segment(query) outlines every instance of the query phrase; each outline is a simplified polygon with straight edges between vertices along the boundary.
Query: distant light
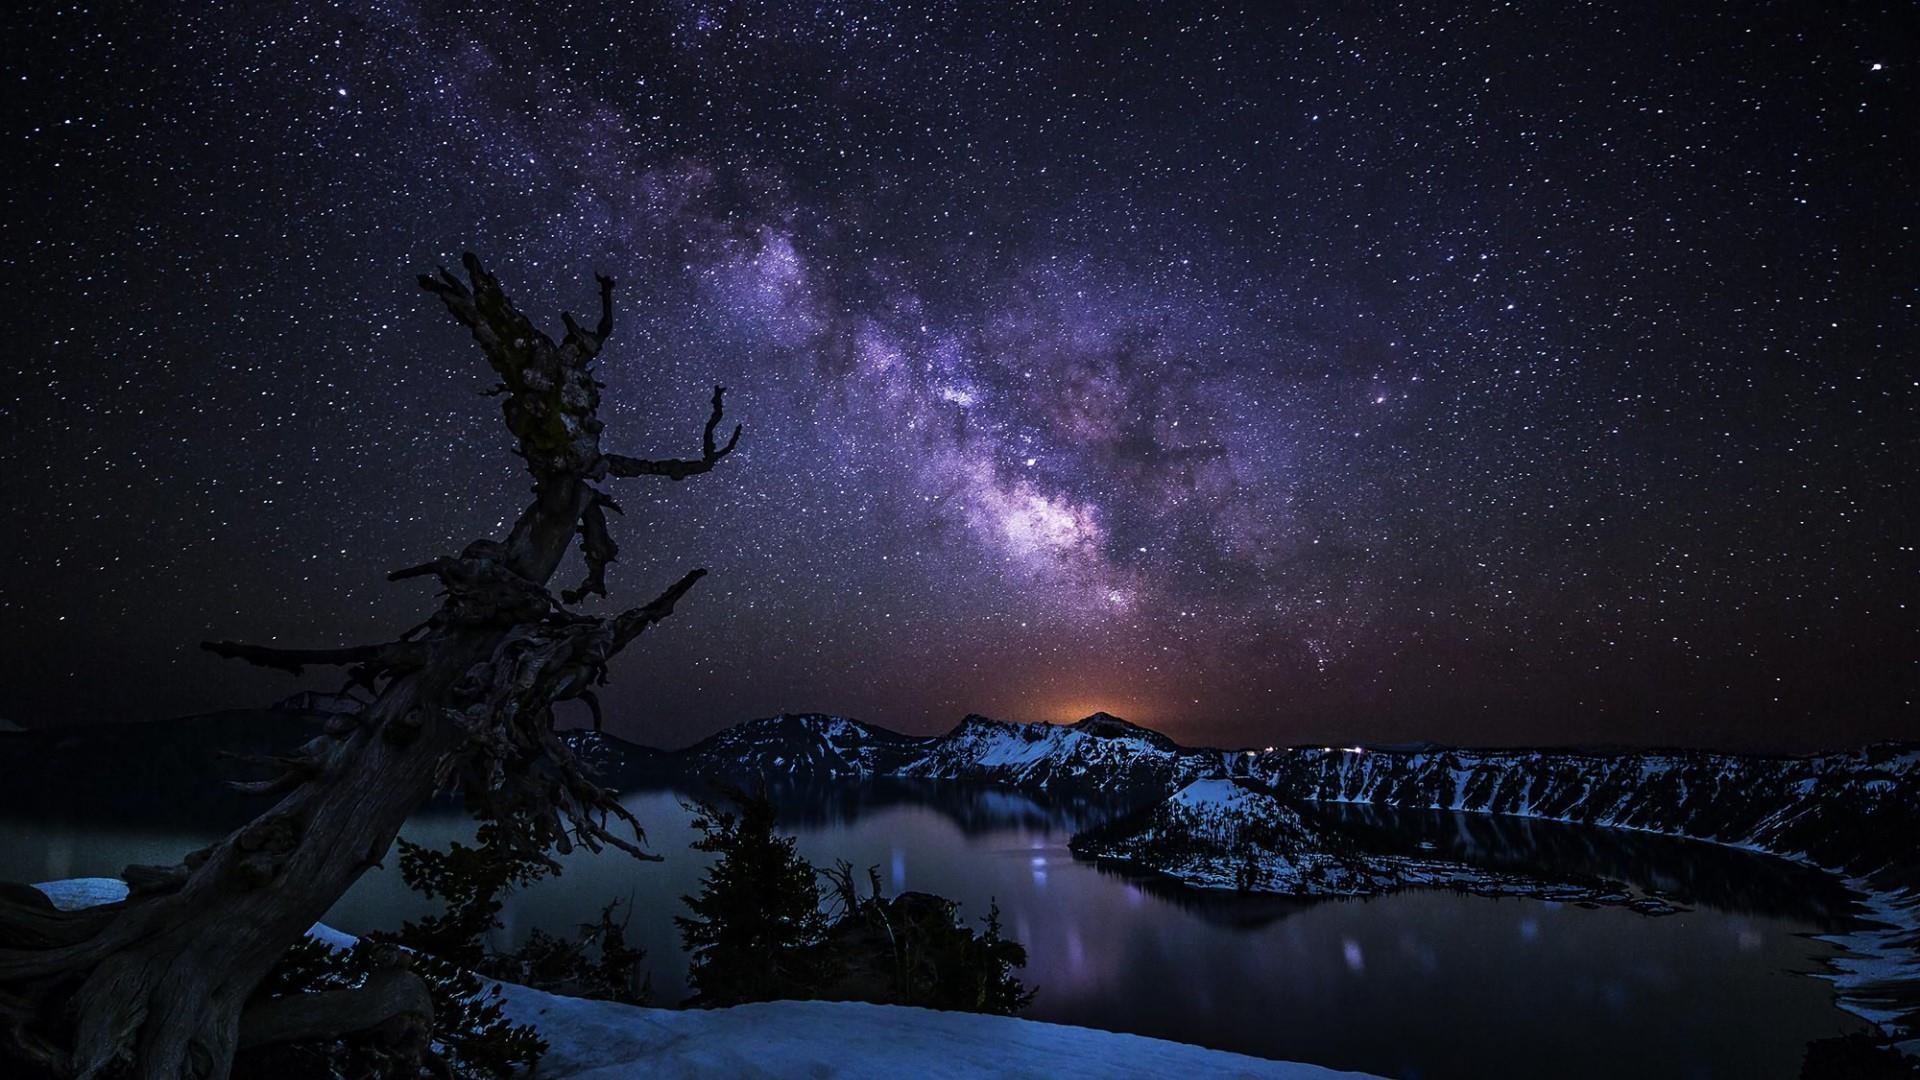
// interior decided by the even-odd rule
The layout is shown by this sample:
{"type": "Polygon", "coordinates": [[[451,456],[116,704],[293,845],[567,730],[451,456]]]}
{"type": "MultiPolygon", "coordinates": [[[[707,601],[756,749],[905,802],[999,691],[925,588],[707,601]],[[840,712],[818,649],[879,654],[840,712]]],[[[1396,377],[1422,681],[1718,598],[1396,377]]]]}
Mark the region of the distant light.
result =
{"type": "Polygon", "coordinates": [[[343,87],[337,89],[337,95],[343,98],[348,96],[348,90],[343,87]]]}
{"type": "Polygon", "coordinates": [[[1870,71],[1877,72],[1883,70],[1883,64],[1876,62],[1871,65],[1870,71]]]}

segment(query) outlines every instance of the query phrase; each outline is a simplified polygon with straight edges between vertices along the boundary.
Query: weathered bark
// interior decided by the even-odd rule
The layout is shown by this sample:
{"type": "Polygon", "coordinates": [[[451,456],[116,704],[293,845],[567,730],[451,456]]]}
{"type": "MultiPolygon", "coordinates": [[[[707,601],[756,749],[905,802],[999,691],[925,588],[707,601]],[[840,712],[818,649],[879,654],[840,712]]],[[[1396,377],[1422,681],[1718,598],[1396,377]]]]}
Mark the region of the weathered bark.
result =
{"type": "Polygon", "coordinates": [[[405,1048],[416,1055],[424,1050],[434,1008],[426,981],[404,966],[373,972],[360,987],[284,997],[253,1003],[241,1015],[238,1048],[244,1050],[272,1044],[310,1041],[392,1027],[400,1020],[402,1027],[387,1034],[389,1042],[414,1044],[405,1048]]]}
{"type": "Polygon", "coordinates": [[[458,783],[476,815],[499,823],[504,839],[536,852],[611,845],[641,856],[639,823],[591,780],[552,731],[552,703],[586,695],[618,651],[670,612],[705,571],[692,570],[650,603],[607,619],[567,612],[545,587],[577,533],[588,559],[588,580],[567,601],[604,593],[604,569],[617,553],[601,510],[612,502],[594,486],[608,476],[658,475],[678,479],[712,469],[738,442],[715,445],[724,389],[716,388],[698,460],[650,461],[600,452],[599,385],[589,366],[613,328],[613,280],[600,276],[601,316],[593,331],[562,315],[568,333],[558,345],[534,327],[471,254],[465,283],[446,271],[419,279],[473,335],[500,379],[503,414],[534,479],[534,497],[504,541],[486,540],[391,577],[436,576],[444,597],[433,617],[392,644],[321,650],[287,650],[219,643],[214,652],[293,671],[310,664],[355,665],[355,678],[377,695],[354,721],[330,725],[327,734],[282,763],[287,772],[261,789],[286,792],[277,806],[175,868],[130,869],[137,891],[124,903],[82,912],[52,912],[12,891],[0,891],[0,1012],[20,1052],[60,1076],[91,1077],[122,1068],[139,1078],[225,1077],[241,1037],[241,1016],[263,975],[367,868],[378,863],[408,815],[448,785],[458,783]],[[609,831],[609,816],[632,828],[632,841],[609,831]]]}

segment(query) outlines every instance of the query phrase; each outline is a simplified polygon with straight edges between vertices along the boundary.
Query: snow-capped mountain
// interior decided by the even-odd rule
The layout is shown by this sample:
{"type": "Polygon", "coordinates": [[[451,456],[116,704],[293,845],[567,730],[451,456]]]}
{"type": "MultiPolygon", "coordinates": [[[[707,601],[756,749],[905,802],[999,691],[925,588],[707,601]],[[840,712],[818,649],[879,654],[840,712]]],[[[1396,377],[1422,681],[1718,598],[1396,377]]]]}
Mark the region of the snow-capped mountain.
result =
{"type": "Polygon", "coordinates": [[[924,779],[961,780],[1025,788],[1095,789],[1118,793],[1166,792],[1190,780],[1223,772],[1226,756],[1223,752],[1182,748],[1165,736],[1101,712],[1070,725],[1009,723],[971,714],[948,734],[926,742],[913,757],[897,765],[897,775],[924,779]]]}
{"type": "Polygon", "coordinates": [[[692,746],[642,763],[623,759],[618,739],[591,732],[568,732],[565,737],[576,753],[600,765],[605,782],[711,777],[777,783],[886,778],[969,782],[1028,790],[1079,791],[1156,796],[1193,779],[1223,773],[1236,758],[1224,751],[1183,748],[1166,736],[1103,712],[1069,725],[1011,723],[971,714],[944,736],[909,736],[844,717],[815,714],[787,714],[741,723],[692,746]]]}
{"type": "Polygon", "coordinates": [[[846,718],[822,714],[783,714],[773,717],[748,721],[720,732],[678,754],[683,763],[712,774],[729,775],[747,774],[767,779],[784,778],[814,779],[887,775],[924,740],[846,718]]]}

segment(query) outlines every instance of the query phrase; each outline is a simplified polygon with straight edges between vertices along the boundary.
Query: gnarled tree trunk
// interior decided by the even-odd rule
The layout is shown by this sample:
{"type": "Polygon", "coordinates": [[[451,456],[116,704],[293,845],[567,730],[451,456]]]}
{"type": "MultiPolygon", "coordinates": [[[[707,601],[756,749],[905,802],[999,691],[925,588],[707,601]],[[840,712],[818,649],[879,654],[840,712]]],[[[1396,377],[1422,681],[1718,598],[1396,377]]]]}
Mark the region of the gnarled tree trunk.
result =
{"type": "MultiPolygon", "coordinates": [[[[281,762],[284,774],[251,787],[284,796],[271,810],[175,867],[129,867],[130,897],[120,904],[60,913],[15,889],[0,890],[0,1013],[15,1055],[59,1076],[225,1077],[241,1044],[324,1029],[329,1015],[363,1023],[374,994],[350,1001],[316,994],[305,1019],[299,1001],[246,1012],[255,988],[280,957],[388,848],[407,816],[449,785],[459,785],[475,815],[495,823],[506,841],[532,851],[611,845],[640,856],[638,823],[587,776],[553,732],[553,702],[590,695],[612,656],[671,610],[705,571],[690,571],[648,604],[607,619],[570,613],[546,586],[577,534],[588,566],[585,581],[562,594],[566,604],[605,593],[604,570],[617,554],[604,514],[614,504],[597,486],[608,477],[661,476],[676,480],[708,471],[734,448],[740,432],[717,444],[724,388],[715,389],[698,459],[636,459],[600,450],[599,389],[590,365],[612,330],[613,280],[599,277],[601,315],[591,331],[563,314],[566,335],[557,345],[515,308],[471,253],[465,282],[446,271],[419,279],[473,335],[498,377],[505,419],[534,478],[534,497],[504,541],[479,540],[461,552],[389,576],[436,576],[445,591],[432,618],[391,643],[331,650],[282,650],[223,642],[206,646],[219,654],[298,672],[309,664],[343,664],[374,699],[359,715],[330,721],[326,733],[281,762]],[[624,819],[633,839],[609,831],[609,817],[624,819]]],[[[415,1008],[419,996],[400,985],[383,987],[380,998],[415,1008]]]]}

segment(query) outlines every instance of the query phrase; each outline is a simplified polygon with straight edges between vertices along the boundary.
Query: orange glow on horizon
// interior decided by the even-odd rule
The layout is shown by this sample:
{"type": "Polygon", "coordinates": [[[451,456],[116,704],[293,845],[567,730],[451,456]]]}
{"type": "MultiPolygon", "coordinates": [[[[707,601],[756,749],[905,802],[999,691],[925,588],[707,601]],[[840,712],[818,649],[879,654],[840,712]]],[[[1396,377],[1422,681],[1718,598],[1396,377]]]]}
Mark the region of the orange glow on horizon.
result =
{"type": "Polygon", "coordinates": [[[1040,709],[1039,718],[1049,723],[1066,724],[1076,722],[1094,714],[1103,712],[1143,727],[1164,731],[1161,722],[1165,713],[1150,703],[1139,698],[1111,697],[1098,698],[1084,697],[1040,709]]]}

